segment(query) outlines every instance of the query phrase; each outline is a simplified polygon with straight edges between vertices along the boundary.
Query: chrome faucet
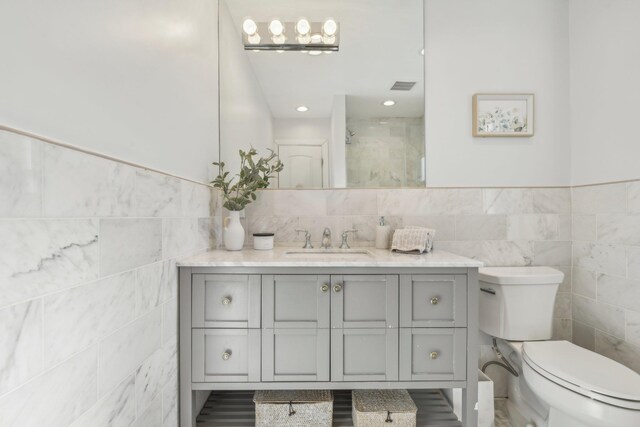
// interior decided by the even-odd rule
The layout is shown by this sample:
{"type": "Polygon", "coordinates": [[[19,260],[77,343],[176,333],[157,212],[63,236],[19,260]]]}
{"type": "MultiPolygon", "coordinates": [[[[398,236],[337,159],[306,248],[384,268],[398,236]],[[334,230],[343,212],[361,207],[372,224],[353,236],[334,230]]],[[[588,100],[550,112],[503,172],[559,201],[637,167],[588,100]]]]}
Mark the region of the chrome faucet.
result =
{"type": "Polygon", "coordinates": [[[296,232],[299,233],[305,233],[305,244],[303,247],[303,249],[313,249],[313,247],[311,243],[311,235],[309,231],[307,230],[300,229],[296,229],[296,232]]]}
{"type": "Polygon", "coordinates": [[[348,234],[351,233],[355,233],[359,230],[355,229],[350,229],[352,230],[347,230],[342,233],[342,241],[340,247],[340,249],[350,249],[350,247],[348,243],[348,234]]]}
{"type": "Polygon", "coordinates": [[[327,227],[326,227],[323,232],[322,239],[321,248],[325,249],[329,249],[332,248],[331,237],[331,230],[327,227]]]}

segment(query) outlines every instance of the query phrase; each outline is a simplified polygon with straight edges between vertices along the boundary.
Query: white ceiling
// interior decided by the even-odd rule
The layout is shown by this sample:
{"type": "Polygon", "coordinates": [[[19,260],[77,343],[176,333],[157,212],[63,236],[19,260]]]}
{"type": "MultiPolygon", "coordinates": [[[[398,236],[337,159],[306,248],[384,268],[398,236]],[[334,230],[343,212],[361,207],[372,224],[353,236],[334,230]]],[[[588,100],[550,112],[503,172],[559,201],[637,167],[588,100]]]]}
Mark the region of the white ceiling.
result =
{"type": "MultiPolygon", "coordinates": [[[[299,52],[258,52],[246,51],[275,118],[312,118],[331,117],[333,94],[347,94],[347,116],[352,117],[421,117],[424,111],[423,58],[421,52],[423,45],[423,0],[226,0],[227,6],[240,36],[241,22],[248,16],[259,22],[278,18],[284,21],[294,21],[303,16],[312,21],[321,21],[330,16],[340,23],[340,52],[312,56],[299,52]],[[389,90],[395,81],[418,81],[413,90],[406,92],[389,90]],[[380,104],[388,98],[396,101],[395,107],[385,107],[380,104]],[[305,104],[310,110],[303,114],[296,112],[295,107],[305,104]]],[[[220,40],[221,49],[235,44],[220,40]]]]}

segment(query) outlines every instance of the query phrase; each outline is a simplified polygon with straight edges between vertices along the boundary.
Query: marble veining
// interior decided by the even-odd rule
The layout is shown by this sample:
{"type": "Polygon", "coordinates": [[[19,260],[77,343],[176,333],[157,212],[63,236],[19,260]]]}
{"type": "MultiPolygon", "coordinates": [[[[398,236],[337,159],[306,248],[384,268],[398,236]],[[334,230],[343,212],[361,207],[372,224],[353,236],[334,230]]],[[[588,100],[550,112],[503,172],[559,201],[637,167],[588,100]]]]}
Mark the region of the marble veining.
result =
{"type": "Polygon", "coordinates": [[[136,408],[140,411],[144,411],[162,391],[168,380],[177,374],[177,348],[175,342],[158,349],[150,357],[149,356],[135,372],[135,380],[136,408]]]}
{"type": "Polygon", "coordinates": [[[134,312],[135,272],[127,272],[49,296],[44,299],[45,351],[45,358],[47,366],[55,365],[74,353],[96,342],[133,320],[134,312]]]}
{"type": "Polygon", "coordinates": [[[98,274],[98,225],[96,220],[0,220],[0,240],[3,244],[0,250],[0,307],[62,289],[97,278],[98,274]]]}
{"type": "Polygon", "coordinates": [[[24,136],[13,134],[8,132],[0,131],[0,183],[0,217],[41,217],[42,205],[42,143],[24,136]]]}
{"type": "Polygon", "coordinates": [[[42,353],[42,302],[38,299],[16,305],[0,310],[0,396],[30,379],[43,370],[42,353]]]}
{"type": "Polygon", "coordinates": [[[260,251],[248,249],[233,252],[221,250],[211,251],[177,261],[179,266],[186,267],[321,267],[481,267],[484,263],[461,256],[438,250],[428,254],[419,255],[394,253],[388,250],[383,250],[368,248],[372,255],[358,254],[352,254],[347,257],[326,257],[322,255],[288,255],[284,253],[292,248],[276,248],[271,251],[260,251]]]}
{"type": "Polygon", "coordinates": [[[61,147],[47,144],[44,148],[44,166],[43,209],[44,215],[51,217],[87,217],[130,216],[134,215],[133,206],[133,194],[135,183],[135,171],[133,167],[109,160],[61,147]]]}
{"type": "Polygon", "coordinates": [[[172,298],[175,298],[177,293],[177,270],[174,260],[169,260],[148,265],[141,268],[136,271],[135,295],[135,308],[136,316],[143,315],[172,298]]]}
{"type": "Polygon", "coordinates": [[[101,399],[93,406],[75,421],[70,427],[85,427],[89,426],[96,427],[129,426],[136,418],[136,411],[134,395],[135,389],[134,375],[131,375],[109,393],[101,399]]]}
{"type": "Polygon", "coordinates": [[[150,171],[144,170],[136,170],[136,177],[135,202],[137,215],[140,217],[165,217],[169,216],[173,217],[178,216],[182,208],[182,201],[181,194],[182,186],[181,181],[176,178],[150,171]]]}

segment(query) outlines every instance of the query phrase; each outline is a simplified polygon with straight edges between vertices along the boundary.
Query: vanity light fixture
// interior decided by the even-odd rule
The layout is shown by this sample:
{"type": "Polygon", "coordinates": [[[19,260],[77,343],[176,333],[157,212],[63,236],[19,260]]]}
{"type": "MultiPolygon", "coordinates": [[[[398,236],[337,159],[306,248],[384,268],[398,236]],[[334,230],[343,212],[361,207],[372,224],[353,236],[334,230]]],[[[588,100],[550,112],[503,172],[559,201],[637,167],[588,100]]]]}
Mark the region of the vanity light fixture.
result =
{"type": "Polygon", "coordinates": [[[307,106],[302,105],[298,107],[297,106],[296,111],[301,112],[303,113],[308,111],[309,110],[307,106]]]}
{"type": "Polygon", "coordinates": [[[393,106],[395,105],[395,101],[393,100],[385,100],[382,104],[385,106],[390,107],[388,106],[393,106]]]}
{"type": "Polygon", "coordinates": [[[301,16],[296,22],[285,22],[275,18],[267,22],[257,22],[251,18],[246,18],[242,23],[243,43],[246,50],[304,51],[311,52],[330,52],[339,50],[340,26],[334,18],[328,18],[323,21],[313,22],[301,16]]]}

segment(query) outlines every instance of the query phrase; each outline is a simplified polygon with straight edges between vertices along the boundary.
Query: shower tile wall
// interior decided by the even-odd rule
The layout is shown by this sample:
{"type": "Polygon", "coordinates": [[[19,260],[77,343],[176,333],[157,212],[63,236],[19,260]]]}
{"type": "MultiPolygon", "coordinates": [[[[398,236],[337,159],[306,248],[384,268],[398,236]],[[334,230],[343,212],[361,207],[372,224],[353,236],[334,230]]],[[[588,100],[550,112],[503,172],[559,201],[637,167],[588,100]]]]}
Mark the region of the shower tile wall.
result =
{"type": "Polygon", "coordinates": [[[618,361],[640,372],[640,181],[572,188],[573,214],[573,283],[572,300],[573,342],[618,361]]]}
{"type": "Polygon", "coordinates": [[[347,123],[347,135],[354,134],[349,139],[350,143],[346,145],[347,186],[351,188],[368,187],[424,187],[424,158],[425,154],[424,135],[424,118],[400,118],[364,119],[348,118],[347,123]]]}
{"type": "Polygon", "coordinates": [[[80,426],[130,425],[135,424],[177,426],[177,281],[175,258],[208,249],[212,240],[211,193],[207,186],[159,174],[14,134],[0,131],[0,331],[0,412],[3,425],[80,426]]]}

